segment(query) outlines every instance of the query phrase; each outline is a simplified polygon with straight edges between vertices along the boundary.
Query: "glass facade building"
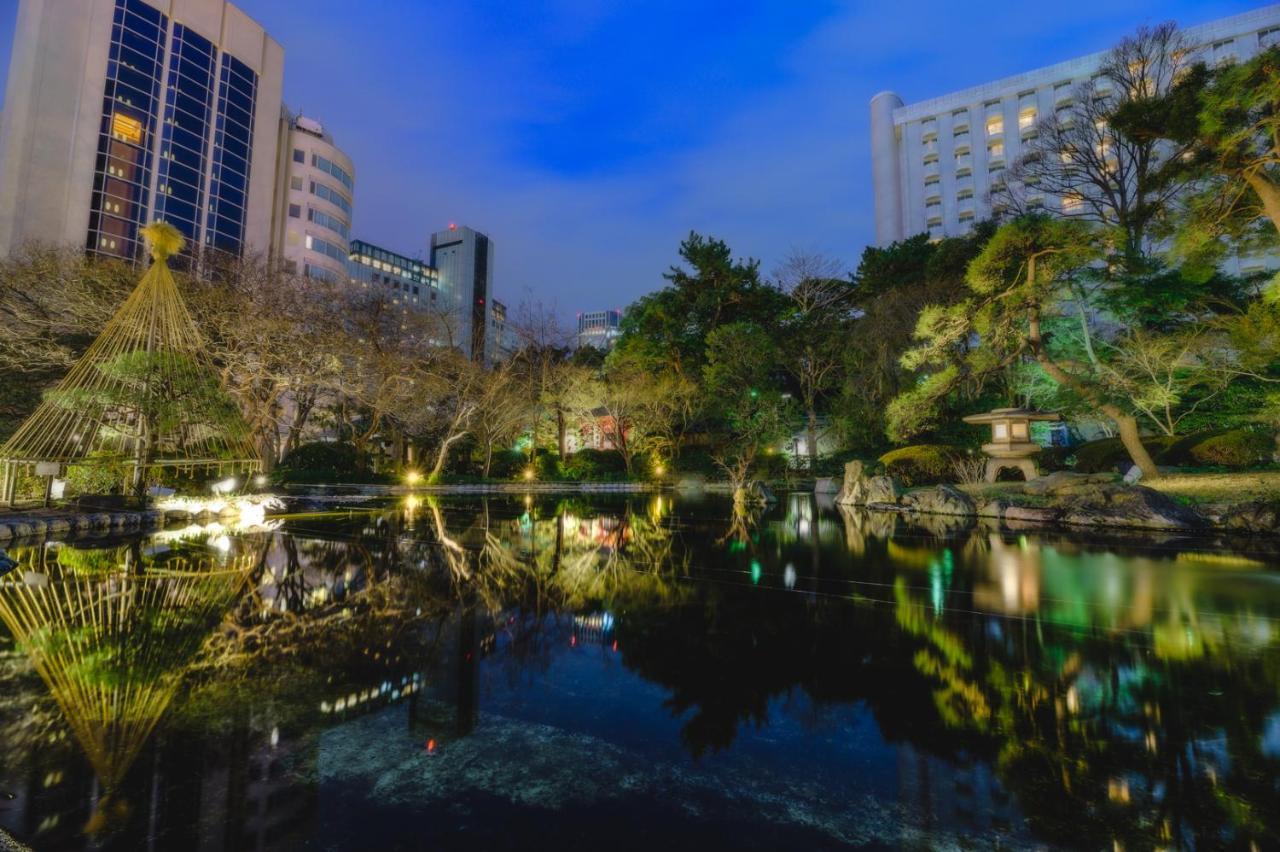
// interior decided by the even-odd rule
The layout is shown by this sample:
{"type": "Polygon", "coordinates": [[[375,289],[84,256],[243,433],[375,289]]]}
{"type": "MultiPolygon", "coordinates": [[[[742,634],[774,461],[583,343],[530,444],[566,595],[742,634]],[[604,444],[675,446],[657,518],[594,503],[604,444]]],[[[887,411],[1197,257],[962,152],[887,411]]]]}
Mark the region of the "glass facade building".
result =
{"type": "Polygon", "coordinates": [[[144,258],[139,229],[156,220],[168,221],[186,236],[188,260],[215,249],[236,256],[271,249],[277,137],[284,50],[241,10],[222,0],[22,0],[15,30],[0,135],[0,256],[33,242],[86,248],[91,252],[132,260],[144,258]]]}
{"type": "Polygon", "coordinates": [[[394,298],[409,305],[424,308],[432,308],[445,312],[452,310],[440,293],[438,271],[428,264],[387,250],[361,240],[351,240],[348,267],[351,280],[382,289],[392,294],[394,298]]]}
{"type": "Polygon", "coordinates": [[[201,245],[239,256],[245,244],[247,198],[252,156],[258,75],[247,65],[183,23],[175,22],[142,0],[116,0],[88,240],[90,251],[126,258],[140,257],[139,229],[150,221],[163,219],[178,228],[188,240],[188,251],[201,245]]]}

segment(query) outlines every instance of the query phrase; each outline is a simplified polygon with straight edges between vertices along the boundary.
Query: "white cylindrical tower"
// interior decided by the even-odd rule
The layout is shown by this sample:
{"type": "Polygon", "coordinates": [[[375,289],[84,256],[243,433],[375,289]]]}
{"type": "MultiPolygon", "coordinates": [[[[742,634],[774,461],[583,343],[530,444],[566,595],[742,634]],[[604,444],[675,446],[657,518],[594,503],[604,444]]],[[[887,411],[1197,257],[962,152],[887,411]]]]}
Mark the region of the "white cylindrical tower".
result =
{"type": "Polygon", "coordinates": [[[351,159],[337,147],[319,122],[304,116],[284,113],[281,124],[277,193],[279,199],[276,213],[279,253],[288,268],[309,277],[336,280],[346,280],[354,199],[354,169],[351,159]]]}
{"type": "Polygon", "coordinates": [[[875,222],[877,244],[885,245],[904,237],[902,188],[899,143],[893,111],[904,103],[896,93],[886,91],[875,95],[870,102],[870,123],[875,222]]]}

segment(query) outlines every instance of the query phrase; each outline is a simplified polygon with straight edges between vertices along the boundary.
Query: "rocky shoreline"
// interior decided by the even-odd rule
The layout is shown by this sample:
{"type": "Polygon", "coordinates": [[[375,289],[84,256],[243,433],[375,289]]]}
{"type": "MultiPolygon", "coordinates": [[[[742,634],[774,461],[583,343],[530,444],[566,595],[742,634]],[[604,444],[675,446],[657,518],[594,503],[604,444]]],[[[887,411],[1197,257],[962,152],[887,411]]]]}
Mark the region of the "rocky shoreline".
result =
{"type": "Polygon", "coordinates": [[[1280,534],[1280,504],[1264,501],[1211,504],[1191,508],[1152,488],[1124,483],[1118,475],[1059,472],[1031,480],[1020,489],[990,498],[977,497],[951,484],[906,490],[895,477],[869,474],[863,462],[853,461],[846,466],[844,482],[835,500],[838,505],[862,507],[875,510],[997,520],[1011,528],[1055,525],[1190,532],[1220,530],[1234,530],[1249,533],[1280,534]]]}

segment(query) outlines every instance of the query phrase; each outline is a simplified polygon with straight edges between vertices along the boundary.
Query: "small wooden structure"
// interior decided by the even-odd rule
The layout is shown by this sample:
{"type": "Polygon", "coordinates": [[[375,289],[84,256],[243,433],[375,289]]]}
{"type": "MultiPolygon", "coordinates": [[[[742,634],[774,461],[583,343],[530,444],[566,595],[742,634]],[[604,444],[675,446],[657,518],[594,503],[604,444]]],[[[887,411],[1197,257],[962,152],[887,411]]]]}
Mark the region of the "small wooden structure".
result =
{"type": "Polygon", "coordinates": [[[985,477],[986,482],[995,482],[1000,470],[1007,468],[1016,468],[1022,471],[1027,481],[1039,476],[1034,457],[1042,448],[1030,439],[1030,425],[1032,421],[1058,421],[1061,415],[1020,408],[999,408],[987,413],[972,415],[963,418],[964,422],[972,424],[990,424],[992,431],[991,442],[982,445],[983,452],[989,457],[986,464],[985,477]]]}

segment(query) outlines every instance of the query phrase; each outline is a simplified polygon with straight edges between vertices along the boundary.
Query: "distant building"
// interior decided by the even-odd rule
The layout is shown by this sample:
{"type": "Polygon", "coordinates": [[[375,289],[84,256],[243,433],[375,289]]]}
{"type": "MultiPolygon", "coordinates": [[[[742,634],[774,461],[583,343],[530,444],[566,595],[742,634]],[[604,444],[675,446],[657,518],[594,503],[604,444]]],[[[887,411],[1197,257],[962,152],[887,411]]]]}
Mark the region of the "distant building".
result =
{"type": "Polygon", "coordinates": [[[493,288],[494,244],[487,236],[468,227],[460,227],[451,224],[447,229],[432,234],[430,265],[438,271],[441,290],[458,310],[459,340],[463,341],[463,348],[474,361],[489,362],[500,357],[498,342],[489,333],[493,318],[493,288]]]}
{"type": "Polygon", "coordinates": [[[348,278],[383,290],[409,306],[449,313],[454,307],[441,295],[438,271],[423,261],[398,254],[361,240],[351,240],[347,268],[348,278]]]}
{"type": "Polygon", "coordinates": [[[591,346],[606,350],[611,349],[621,333],[620,327],[622,315],[622,311],[612,310],[578,313],[577,342],[578,347],[591,346]]]}
{"type": "Polygon", "coordinates": [[[351,159],[336,146],[333,139],[318,121],[282,110],[279,122],[279,152],[277,156],[273,245],[287,270],[315,278],[337,281],[345,280],[350,252],[350,232],[354,203],[354,168],[351,159]]]}
{"type": "MultiPolygon", "coordinates": [[[[1038,118],[1069,108],[1080,84],[1096,77],[1105,51],[907,105],[895,92],[878,93],[870,102],[870,125],[876,240],[882,246],[926,231],[932,238],[966,234],[975,222],[992,217],[991,190],[1005,180],[1005,165],[1017,162],[1026,141],[1037,132],[1038,118]]],[[[1198,50],[1198,58],[1212,65],[1243,60],[1280,41],[1280,4],[1270,6],[1185,29],[1184,34],[1198,50]]],[[[1027,199],[1049,212],[1069,213],[1074,201],[1046,194],[1027,199]]]]}
{"type": "Polygon", "coordinates": [[[187,237],[190,249],[211,248],[234,254],[269,250],[284,50],[241,10],[222,0],[20,0],[0,134],[0,256],[30,241],[83,246],[94,252],[129,259],[142,256],[139,228],[159,218],[170,222],[187,237]]]}

